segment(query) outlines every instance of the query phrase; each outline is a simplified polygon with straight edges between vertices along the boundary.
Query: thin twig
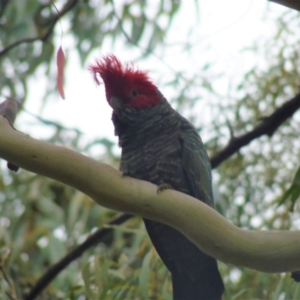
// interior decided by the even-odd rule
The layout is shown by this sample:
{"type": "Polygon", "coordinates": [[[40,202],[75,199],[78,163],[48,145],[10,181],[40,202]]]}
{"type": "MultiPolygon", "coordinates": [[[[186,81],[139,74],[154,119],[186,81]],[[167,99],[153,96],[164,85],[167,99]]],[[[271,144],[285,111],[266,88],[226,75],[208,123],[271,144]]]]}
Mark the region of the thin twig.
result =
{"type": "Polygon", "coordinates": [[[3,265],[2,264],[1,262],[0,269],[0,270],[2,274],[4,279],[7,283],[11,291],[11,293],[10,293],[7,291],[5,292],[10,299],[13,300],[17,300],[16,292],[15,288],[7,274],[5,269],[3,265]]]}
{"type": "Polygon", "coordinates": [[[77,128],[72,128],[66,127],[56,122],[49,120],[43,118],[39,116],[34,114],[27,110],[23,108],[23,110],[24,112],[38,120],[40,122],[44,124],[44,125],[51,126],[55,127],[60,130],[70,131],[74,131],[76,134],[81,135],[84,133],[77,128]]]}
{"type": "Polygon", "coordinates": [[[48,38],[51,34],[56,24],[60,19],[62,16],[68,12],[77,4],[78,0],[69,0],[65,5],[61,11],[60,14],[54,16],[50,23],[48,30],[46,31],[44,35],[28,38],[21,39],[12,43],[2,50],[0,52],[0,58],[9,52],[9,51],[18,46],[25,43],[32,43],[39,40],[44,41],[48,39],[48,38]]]}

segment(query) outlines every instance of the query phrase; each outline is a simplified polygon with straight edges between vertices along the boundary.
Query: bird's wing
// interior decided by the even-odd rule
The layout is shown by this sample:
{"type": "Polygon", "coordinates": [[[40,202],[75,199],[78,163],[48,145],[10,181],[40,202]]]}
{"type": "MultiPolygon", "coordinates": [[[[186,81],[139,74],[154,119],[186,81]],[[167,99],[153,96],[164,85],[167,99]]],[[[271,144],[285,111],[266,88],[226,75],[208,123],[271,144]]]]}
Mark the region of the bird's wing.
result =
{"type": "MultiPolygon", "coordinates": [[[[172,273],[173,286],[174,290],[174,299],[220,299],[224,289],[221,277],[218,270],[216,260],[204,253],[182,234],[173,228],[163,224],[145,219],[145,224],[151,239],[164,263],[172,273]]],[[[164,182],[168,183],[176,189],[189,194],[201,200],[211,206],[213,206],[213,199],[211,183],[211,169],[210,162],[203,144],[197,132],[191,124],[186,120],[182,119],[180,131],[174,138],[170,147],[165,147],[164,150],[167,156],[167,150],[171,151],[167,159],[158,160],[158,170],[162,170],[165,172],[159,177],[163,178],[163,174],[166,174],[164,182]],[[176,177],[171,177],[174,172],[176,177]],[[171,173],[165,170],[171,170],[171,173]]]]}
{"type": "Polygon", "coordinates": [[[187,184],[188,184],[191,195],[211,206],[214,206],[212,190],[211,167],[209,159],[206,150],[200,137],[194,128],[185,119],[179,139],[181,147],[182,163],[182,167],[184,170],[187,184]]]}

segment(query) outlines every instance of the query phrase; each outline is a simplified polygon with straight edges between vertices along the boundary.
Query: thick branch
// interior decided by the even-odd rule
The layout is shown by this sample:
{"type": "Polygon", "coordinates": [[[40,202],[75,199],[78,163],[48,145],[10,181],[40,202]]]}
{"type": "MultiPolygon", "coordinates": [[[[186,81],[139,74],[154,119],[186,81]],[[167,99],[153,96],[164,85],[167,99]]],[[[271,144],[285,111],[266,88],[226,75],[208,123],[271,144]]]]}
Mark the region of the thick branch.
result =
{"type": "Polygon", "coordinates": [[[35,173],[49,177],[69,185],[87,194],[99,204],[108,208],[138,215],[170,225],[183,233],[203,251],[226,263],[247,267],[266,272],[276,272],[295,271],[300,269],[300,232],[282,231],[251,231],[243,230],[233,225],[214,210],[200,201],[182,193],[169,189],[157,195],[157,187],[151,183],[127,177],[123,179],[120,172],[109,166],[95,161],[71,150],[36,140],[13,129],[5,117],[0,116],[0,156],[23,168],[35,173]]]}
{"type": "Polygon", "coordinates": [[[300,2],[296,0],[269,0],[269,1],[277,3],[290,8],[300,11],[300,2]]]}
{"type": "Polygon", "coordinates": [[[291,117],[300,107],[300,94],[299,94],[293,98],[285,103],[279,108],[269,116],[263,119],[259,125],[257,125],[254,129],[243,135],[232,139],[227,146],[218,153],[211,158],[211,162],[212,168],[216,168],[225,160],[231,156],[244,146],[248,144],[255,139],[263,135],[267,135],[271,137],[281,124],[291,117]]]}
{"type": "MultiPolygon", "coordinates": [[[[103,235],[98,235],[98,232],[101,232],[106,229],[101,229],[91,236],[81,245],[76,248],[59,262],[51,267],[40,279],[35,285],[29,294],[27,299],[33,299],[54,279],[58,274],[61,271],[72,261],[79,257],[82,253],[100,241],[101,239],[107,232],[105,230],[103,235]]],[[[279,118],[285,118],[293,113],[297,108],[292,104],[298,103],[293,99],[283,106],[283,108],[279,108],[279,112],[275,112],[272,114],[275,125],[269,124],[271,130],[266,127],[267,130],[273,134],[275,130],[279,127],[278,121],[283,121],[279,118]],[[288,114],[283,113],[282,115],[282,110],[286,111],[288,114]]],[[[240,144],[240,146],[235,148],[237,152],[238,150],[244,145],[240,144]]],[[[119,218],[122,222],[124,216],[129,216],[125,214],[119,218]]],[[[249,132],[246,136],[253,138],[249,132]]],[[[215,168],[214,160],[218,157],[214,157],[212,160],[215,168]]],[[[220,152],[221,160],[219,163],[224,159],[220,152]]],[[[258,130],[255,127],[254,130],[258,130]]],[[[114,222],[114,220],[111,221],[114,222]]]]}

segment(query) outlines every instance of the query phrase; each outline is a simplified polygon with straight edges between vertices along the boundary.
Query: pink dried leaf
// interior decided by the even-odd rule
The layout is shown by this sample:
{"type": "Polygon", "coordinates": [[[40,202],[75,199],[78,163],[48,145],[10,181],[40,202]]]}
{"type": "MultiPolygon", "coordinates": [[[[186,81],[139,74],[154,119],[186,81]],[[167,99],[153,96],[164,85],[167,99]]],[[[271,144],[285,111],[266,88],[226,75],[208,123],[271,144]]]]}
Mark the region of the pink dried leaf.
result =
{"type": "Polygon", "coordinates": [[[64,72],[65,60],[65,56],[61,46],[57,52],[57,87],[60,95],[64,100],[65,98],[64,89],[63,84],[64,86],[64,72]]]}

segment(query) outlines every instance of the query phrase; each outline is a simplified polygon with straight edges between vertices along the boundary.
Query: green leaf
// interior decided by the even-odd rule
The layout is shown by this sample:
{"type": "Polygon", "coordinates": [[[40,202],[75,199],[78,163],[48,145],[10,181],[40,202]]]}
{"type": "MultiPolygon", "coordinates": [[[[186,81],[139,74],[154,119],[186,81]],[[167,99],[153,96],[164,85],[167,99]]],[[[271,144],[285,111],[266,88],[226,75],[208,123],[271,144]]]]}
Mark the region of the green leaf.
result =
{"type": "Polygon", "coordinates": [[[294,207],[297,200],[300,196],[300,167],[299,167],[296,173],[292,183],[290,187],[288,188],[279,201],[278,206],[282,205],[283,204],[288,201],[291,201],[290,212],[294,211],[294,207]]]}
{"type": "Polygon", "coordinates": [[[151,249],[146,255],[143,260],[142,266],[140,272],[139,279],[139,283],[143,297],[145,300],[149,299],[149,294],[148,292],[149,288],[148,287],[150,275],[150,271],[151,267],[150,267],[151,249]]]}
{"type": "Polygon", "coordinates": [[[85,289],[87,296],[91,299],[97,299],[96,295],[91,288],[91,279],[90,281],[91,276],[90,267],[90,263],[88,263],[83,267],[82,272],[82,277],[85,285],[85,289]]]}

